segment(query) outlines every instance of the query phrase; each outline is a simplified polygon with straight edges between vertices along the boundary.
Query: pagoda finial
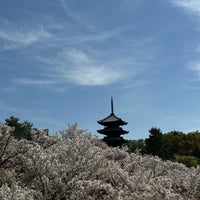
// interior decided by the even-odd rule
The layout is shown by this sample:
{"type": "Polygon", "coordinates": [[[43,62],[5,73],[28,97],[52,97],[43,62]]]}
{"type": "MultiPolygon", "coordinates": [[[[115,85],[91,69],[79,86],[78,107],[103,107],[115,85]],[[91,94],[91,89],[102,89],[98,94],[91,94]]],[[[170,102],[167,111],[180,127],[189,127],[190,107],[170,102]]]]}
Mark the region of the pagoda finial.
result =
{"type": "Polygon", "coordinates": [[[114,112],[113,99],[112,95],[111,97],[111,111],[112,115],[114,112]]]}

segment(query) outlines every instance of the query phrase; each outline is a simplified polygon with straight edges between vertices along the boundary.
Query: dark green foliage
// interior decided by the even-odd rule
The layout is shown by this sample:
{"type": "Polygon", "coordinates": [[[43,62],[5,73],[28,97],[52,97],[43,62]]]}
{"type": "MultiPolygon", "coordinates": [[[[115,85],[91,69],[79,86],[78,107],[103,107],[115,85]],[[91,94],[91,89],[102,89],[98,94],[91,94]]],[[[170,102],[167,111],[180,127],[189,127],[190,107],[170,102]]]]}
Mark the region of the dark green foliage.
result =
{"type": "Polygon", "coordinates": [[[189,154],[199,158],[200,160],[200,133],[199,131],[195,131],[195,132],[188,133],[188,138],[189,142],[188,142],[190,146],[190,149],[189,154]]]}
{"type": "Polygon", "coordinates": [[[176,146],[174,144],[173,137],[170,136],[172,135],[167,134],[163,134],[162,139],[162,145],[160,155],[160,157],[166,160],[169,159],[167,160],[172,159],[174,159],[176,154],[177,154],[176,149],[175,150],[176,146]]]}
{"type": "Polygon", "coordinates": [[[177,162],[185,164],[187,167],[197,167],[199,163],[198,160],[199,159],[193,156],[178,156],[176,159],[177,162]]]}
{"type": "Polygon", "coordinates": [[[166,134],[163,134],[162,146],[161,150],[160,157],[164,159],[171,159],[169,160],[175,159],[176,155],[185,155],[185,150],[184,146],[186,137],[185,139],[185,135],[186,136],[184,133],[176,131],[172,131],[166,134]]]}
{"type": "Polygon", "coordinates": [[[149,131],[150,134],[148,139],[145,140],[146,150],[149,154],[160,156],[161,155],[162,143],[163,142],[162,133],[160,129],[158,128],[151,128],[149,131]]]}
{"type": "Polygon", "coordinates": [[[17,118],[13,116],[9,117],[11,118],[5,120],[6,124],[11,127],[14,127],[15,129],[13,133],[15,138],[18,139],[24,139],[31,140],[31,131],[33,124],[27,121],[25,121],[22,123],[19,122],[19,118],[17,118]]]}
{"type": "MultiPolygon", "coordinates": [[[[159,128],[152,128],[150,131],[149,139],[148,137],[145,141],[146,147],[145,149],[148,154],[156,155],[164,159],[165,160],[176,160],[177,157],[182,156],[188,156],[190,157],[185,157],[183,158],[189,162],[187,159],[196,158],[200,159],[200,132],[197,131],[186,134],[182,132],[176,131],[172,131],[163,135],[159,128]]],[[[193,164],[194,167],[196,161],[198,164],[198,160],[196,160],[193,164]]]]}
{"type": "Polygon", "coordinates": [[[125,145],[129,148],[130,152],[134,152],[138,149],[141,153],[145,153],[158,156],[163,159],[166,160],[176,161],[184,163],[187,166],[195,166],[199,164],[200,156],[200,132],[198,131],[193,132],[186,134],[182,132],[178,131],[173,131],[163,134],[159,128],[151,128],[149,131],[149,138],[136,140],[129,140],[129,142],[125,145]]]}
{"type": "Polygon", "coordinates": [[[198,131],[186,134],[182,132],[173,131],[162,135],[164,136],[163,137],[162,154],[162,156],[161,157],[165,159],[175,159],[176,156],[193,156],[199,158],[200,158],[200,134],[198,131]]]}

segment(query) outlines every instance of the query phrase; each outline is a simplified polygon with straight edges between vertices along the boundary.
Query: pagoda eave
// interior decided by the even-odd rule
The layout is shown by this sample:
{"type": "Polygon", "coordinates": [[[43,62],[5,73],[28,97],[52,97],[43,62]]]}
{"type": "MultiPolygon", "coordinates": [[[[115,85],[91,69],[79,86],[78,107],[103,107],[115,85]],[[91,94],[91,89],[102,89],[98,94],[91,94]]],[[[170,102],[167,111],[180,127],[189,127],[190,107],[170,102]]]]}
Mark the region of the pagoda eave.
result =
{"type": "Polygon", "coordinates": [[[116,126],[121,126],[126,125],[129,123],[122,121],[110,122],[106,122],[99,120],[100,121],[96,121],[101,125],[106,126],[108,127],[112,125],[113,127],[113,125],[116,126]]]}
{"type": "Polygon", "coordinates": [[[97,130],[98,133],[108,136],[118,136],[126,134],[130,133],[128,132],[130,131],[122,130],[117,130],[113,131],[102,129],[101,130],[97,130]]]}
{"type": "Polygon", "coordinates": [[[122,119],[118,117],[113,113],[110,114],[110,115],[103,119],[98,121],[97,122],[102,125],[108,125],[112,123],[113,124],[121,125],[125,125],[128,123],[122,120],[122,119]]]}

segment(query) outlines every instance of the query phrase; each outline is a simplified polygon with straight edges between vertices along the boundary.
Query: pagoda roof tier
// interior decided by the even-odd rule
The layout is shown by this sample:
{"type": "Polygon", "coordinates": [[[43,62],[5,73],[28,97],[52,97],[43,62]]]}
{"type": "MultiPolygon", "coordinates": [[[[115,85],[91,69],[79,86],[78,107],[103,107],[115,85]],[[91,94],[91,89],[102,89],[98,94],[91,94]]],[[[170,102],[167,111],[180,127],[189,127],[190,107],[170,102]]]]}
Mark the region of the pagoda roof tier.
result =
{"type": "Polygon", "coordinates": [[[122,119],[118,117],[113,113],[110,114],[110,115],[105,118],[101,120],[97,121],[98,123],[104,126],[118,126],[125,125],[128,123],[122,120],[122,119]]]}
{"type": "Polygon", "coordinates": [[[124,130],[120,127],[116,127],[108,128],[106,126],[106,128],[99,130],[97,130],[97,132],[107,136],[119,136],[125,134],[129,133],[127,132],[129,131],[124,130]]]}

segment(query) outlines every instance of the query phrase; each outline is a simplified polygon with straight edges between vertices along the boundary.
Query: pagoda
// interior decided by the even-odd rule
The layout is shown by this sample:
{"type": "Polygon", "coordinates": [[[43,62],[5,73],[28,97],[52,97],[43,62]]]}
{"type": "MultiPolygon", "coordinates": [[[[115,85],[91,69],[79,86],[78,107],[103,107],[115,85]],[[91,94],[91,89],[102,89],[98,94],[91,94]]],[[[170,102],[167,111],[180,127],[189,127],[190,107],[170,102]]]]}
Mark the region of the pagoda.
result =
{"type": "Polygon", "coordinates": [[[127,122],[123,121],[121,118],[117,117],[114,113],[113,99],[111,96],[111,114],[105,118],[101,120],[97,121],[100,125],[104,126],[104,128],[100,130],[97,130],[98,133],[105,135],[105,137],[101,140],[104,141],[108,146],[117,147],[115,146],[120,146],[127,141],[120,135],[128,134],[128,131],[122,129],[120,126],[127,125],[127,122]]]}

